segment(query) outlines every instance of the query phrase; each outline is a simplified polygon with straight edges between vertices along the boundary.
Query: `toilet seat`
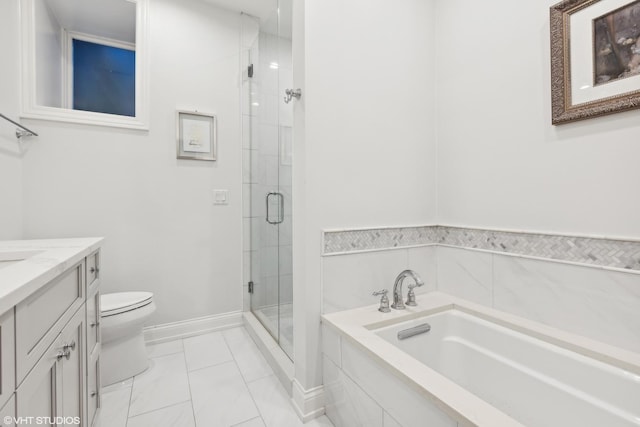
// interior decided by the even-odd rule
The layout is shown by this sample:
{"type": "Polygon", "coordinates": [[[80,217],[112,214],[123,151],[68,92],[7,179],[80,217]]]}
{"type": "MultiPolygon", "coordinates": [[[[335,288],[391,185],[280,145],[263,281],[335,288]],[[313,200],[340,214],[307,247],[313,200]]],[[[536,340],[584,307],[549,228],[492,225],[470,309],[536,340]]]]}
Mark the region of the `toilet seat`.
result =
{"type": "Polygon", "coordinates": [[[118,292],[120,293],[103,294],[100,299],[101,307],[101,317],[108,317],[134,310],[150,304],[153,302],[153,293],[149,292],[118,292]]]}

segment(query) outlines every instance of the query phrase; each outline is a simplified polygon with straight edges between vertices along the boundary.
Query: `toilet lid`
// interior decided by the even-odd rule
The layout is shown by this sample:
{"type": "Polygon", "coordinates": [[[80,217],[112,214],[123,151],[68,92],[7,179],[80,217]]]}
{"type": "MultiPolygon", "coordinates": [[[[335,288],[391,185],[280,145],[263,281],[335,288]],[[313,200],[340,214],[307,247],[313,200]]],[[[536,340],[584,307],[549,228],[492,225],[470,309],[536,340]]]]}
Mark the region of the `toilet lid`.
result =
{"type": "Polygon", "coordinates": [[[154,294],[150,292],[120,292],[118,293],[102,294],[100,298],[101,308],[101,316],[110,316],[142,307],[151,303],[154,294]]]}

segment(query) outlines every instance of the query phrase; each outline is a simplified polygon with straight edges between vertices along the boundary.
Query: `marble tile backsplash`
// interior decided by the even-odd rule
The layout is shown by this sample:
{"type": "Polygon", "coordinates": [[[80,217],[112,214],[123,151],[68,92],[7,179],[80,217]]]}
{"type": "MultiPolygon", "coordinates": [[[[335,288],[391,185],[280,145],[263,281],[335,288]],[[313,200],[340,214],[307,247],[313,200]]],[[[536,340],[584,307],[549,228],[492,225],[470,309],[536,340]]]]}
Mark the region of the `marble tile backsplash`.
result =
{"type": "Polygon", "coordinates": [[[323,245],[324,255],[332,255],[356,252],[416,246],[433,244],[475,249],[508,254],[512,254],[614,268],[640,271],[640,242],[586,237],[512,232],[440,226],[420,226],[416,227],[385,228],[358,230],[330,231],[325,232],[323,245]]]}

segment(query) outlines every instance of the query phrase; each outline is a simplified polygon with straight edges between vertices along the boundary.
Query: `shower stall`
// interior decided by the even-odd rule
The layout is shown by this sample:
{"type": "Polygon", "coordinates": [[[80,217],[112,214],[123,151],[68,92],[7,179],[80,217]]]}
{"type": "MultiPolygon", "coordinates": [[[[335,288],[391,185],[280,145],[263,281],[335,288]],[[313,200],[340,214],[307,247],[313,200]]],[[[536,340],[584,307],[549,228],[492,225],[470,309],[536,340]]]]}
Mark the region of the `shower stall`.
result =
{"type": "Polygon", "coordinates": [[[273,0],[270,10],[258,18],[247,15],[242,16],[242,102],[243,134],[244,262],[244,280],[249,299],[245,301],[251,311],[291,360],[293,360],[293,315],[292,226],[293,106],[292,97],[285,98],[288,89],[292,89],[292,47],[291,40],[292,0],[273,0]]]}

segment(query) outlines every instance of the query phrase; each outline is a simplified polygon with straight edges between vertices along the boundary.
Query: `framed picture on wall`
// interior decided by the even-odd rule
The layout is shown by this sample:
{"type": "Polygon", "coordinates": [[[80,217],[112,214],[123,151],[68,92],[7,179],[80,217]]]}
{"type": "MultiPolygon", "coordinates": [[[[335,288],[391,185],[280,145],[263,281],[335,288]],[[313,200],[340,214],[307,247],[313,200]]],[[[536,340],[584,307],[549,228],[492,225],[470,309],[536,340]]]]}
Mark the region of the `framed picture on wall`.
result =
{"type": "Polygon", "coordinates": [[[177,158],[182,159],[216,161],[217,129],[216,115],[195,111],[188,111],[178,110],[176,114],[177,144],[177,158]]]}
{"type": "Polygon", "coordinates": [[[640,0],[566,0],[550,7],[551,53],[552,124],[556,125],[615,113],[640,107],[640,0]]]}

